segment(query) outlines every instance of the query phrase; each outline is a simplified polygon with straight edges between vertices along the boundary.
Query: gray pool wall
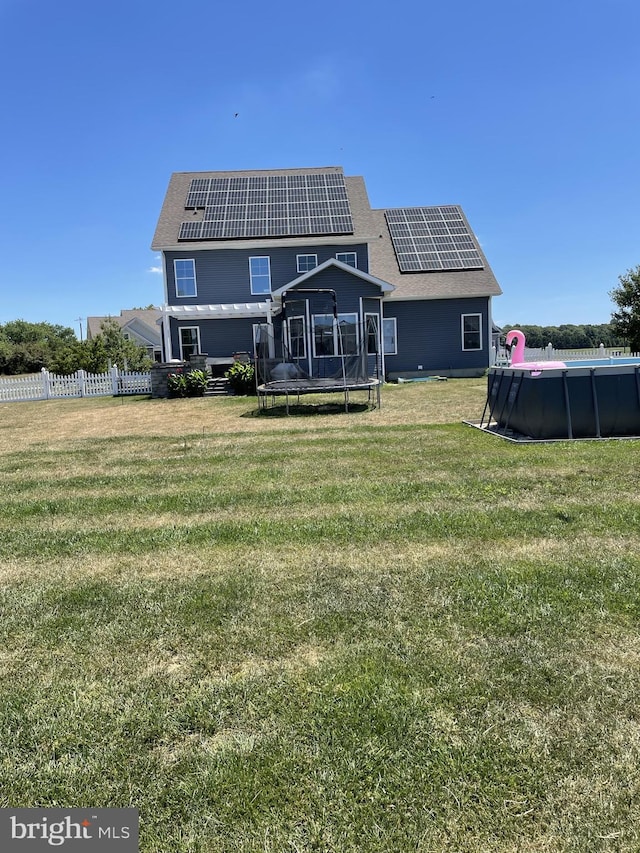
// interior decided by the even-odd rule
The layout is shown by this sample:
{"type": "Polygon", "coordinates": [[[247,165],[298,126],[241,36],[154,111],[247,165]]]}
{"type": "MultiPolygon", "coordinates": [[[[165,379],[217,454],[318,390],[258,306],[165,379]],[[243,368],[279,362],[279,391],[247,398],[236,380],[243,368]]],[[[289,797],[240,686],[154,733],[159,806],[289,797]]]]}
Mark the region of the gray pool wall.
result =
{"type": "Polygon", "coordinates": [[[535,439],[620,437],[640,436],[640,360],[612,365],[578,366],[578,362],[570,362],[566,368],[538,371],[516,368],[491,368],[488,375],[487,408],[490,416],[497,424],[499,430],[510,431],[535,439]]]}

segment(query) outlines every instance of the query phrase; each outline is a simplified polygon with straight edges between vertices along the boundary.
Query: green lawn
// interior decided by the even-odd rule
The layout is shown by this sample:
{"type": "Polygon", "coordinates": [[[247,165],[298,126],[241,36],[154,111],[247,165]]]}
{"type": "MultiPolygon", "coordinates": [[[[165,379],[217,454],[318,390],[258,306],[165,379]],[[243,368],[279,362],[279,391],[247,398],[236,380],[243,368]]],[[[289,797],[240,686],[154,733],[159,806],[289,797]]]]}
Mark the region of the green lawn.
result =
{"type": "Polygon", "coordinates": [[[463,425],[461,417],[480,418],[484,383],[471,380],[384,389],[382,410],[287,418],[257,417],[255,400],[84,400],[0,406],[0,672],[0,806],[135,806],[140,810],[142,851],[220,853],[320,851],[340,853],[501,853],[505,851],[636,851],[640,849],[640,444],[630,441],[513,445],[463,425]]]}

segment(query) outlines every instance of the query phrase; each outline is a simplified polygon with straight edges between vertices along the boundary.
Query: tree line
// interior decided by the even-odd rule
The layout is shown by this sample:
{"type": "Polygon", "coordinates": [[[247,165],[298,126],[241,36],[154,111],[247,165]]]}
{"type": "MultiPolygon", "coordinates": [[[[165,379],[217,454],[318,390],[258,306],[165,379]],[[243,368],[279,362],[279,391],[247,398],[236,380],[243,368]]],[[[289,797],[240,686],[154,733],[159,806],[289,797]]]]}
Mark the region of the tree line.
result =
{"type": "Polygon", "coordinates": [[[20,319],[0,324],[0,375],[14,375],[38,372],[43,368],[58,374],[66,375],[82,369],[92,373],[104,373],[112,364],[133,371],[148,370],[152,363],[145,348],[124,337],[121,328],[115,320],[109,318],[103,322],[100,333],[90,340],[79,341],[72,328],[45,322],[32,323],[20,319]]]}
{"type": "Polygon", "coordinates": [[[545,348],[550,342],[555,349],[576,349],[597,348],[601,343],[608,347],[622,346],[626,344],[625,339],[617,333],[612,323],[590,325],[592,324],[578,325],[565,324],[558,326],[546,326],[523,324],[508,324],[501,327],[504,334],[515,327],[519,329],[525,334],[527,347],[538,348],[545,348]]]}
{"type": "Polygon", "coordinates": [[[511,329],[518,328],[524,333],[528,346],[535,348],[545,347],[550,343],[556,349],[591,348],[598,347],[601,343],[608,347],[628,346],[632,352],[640,352],[640,265],[618,277],[618,286],[609,291],[609,295],[617,309],[612,313],[610,322],[606,324],[580,325],[541,326],[522,324],[506,324],[502,330],[505,334],[511,329]]]}

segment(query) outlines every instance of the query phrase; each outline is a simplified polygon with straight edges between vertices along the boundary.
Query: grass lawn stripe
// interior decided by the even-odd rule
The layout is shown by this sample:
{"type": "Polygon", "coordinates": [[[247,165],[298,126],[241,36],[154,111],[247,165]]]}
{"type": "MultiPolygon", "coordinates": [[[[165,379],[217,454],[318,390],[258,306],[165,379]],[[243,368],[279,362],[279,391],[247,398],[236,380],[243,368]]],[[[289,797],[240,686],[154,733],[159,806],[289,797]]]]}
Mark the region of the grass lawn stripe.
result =
{"type": "Polygon", "coordinates": [[[45,408],[56,420],[50,439],[43,440],[40,403],[4,406],[0,458],[0,674],[0,805],[54,805],[137,806],[141,814],[141,851],[326,851],[367,853],[417,851],[633,851],[640,848],[640,639],[640,530],[636,442],[611,442],[522,447],[503,444],[444,418],[479,400],[479,382],[393,389],[385,399],[385,411],[345,417],[316,415],[309,426],[253,417],[248,399],[217,406],[77,401],[45,408]],[[207,412],[209,429],[193,432],[193,420],[207,412]],[[175,435],[176,416],[192,429],[175,435]]]}

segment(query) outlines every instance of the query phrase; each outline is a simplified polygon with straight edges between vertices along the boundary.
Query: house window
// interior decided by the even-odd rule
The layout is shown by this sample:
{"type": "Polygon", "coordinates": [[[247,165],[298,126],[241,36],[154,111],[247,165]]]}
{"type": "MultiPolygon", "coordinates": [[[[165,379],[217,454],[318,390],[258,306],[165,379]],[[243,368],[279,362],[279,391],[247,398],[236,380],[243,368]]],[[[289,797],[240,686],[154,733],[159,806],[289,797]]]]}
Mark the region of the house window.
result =
{"type": "Polygon", "coordinates": [[[366,329],[367,351],[367,355],[376,355],[380,352],[379,333],[379,314],[367,313],[365,316],[366,329]]]}
{"type": "Polygon", "coordinates": [[[314,349],[316,357],[326,357],[356,354],[358,349],[357,314],[339,314],[336,323],[332,314],[314,315],[313,319],[314,341],[314,349]]]}
{"type": "Polygon", "coordinates": [[[482,329],[481,314],[463,314],[461,317],[462,343],[462,349],[465,351],[474,351],[482,349],[482,329]]]}
{"type": "Polygon", "coordinates": [[[357,252],[345,252],[343,253],[337,253],[335,258],[339,261],[355,268],[357,268],[357,252]]]}
{"type": "Polygon", "coordinates": [[[287,331],[289,356],[294,359],[302,359],[306,358],[306,347],[305,320],[303,316],[296,316],[288,319],[287,324],[287,331]]]}
{"type": "Polygon", "coordinates": [[[250,275],[251,293],[257,295],[271,293],[271,287],[270,260],[269,256],[255,256],[249,258],[249,267],[250,275]]]}
{"type": "MultiPolygon", "coordinates": [[[[397,333],[396,318],[386,318],[382,320],[382,327],[383,331],[382,340],[383,351],[385,355],[393,355],[397,354],[397,333]]],[[[366,314],[367,326],[367,351],[370,356],[379,352],[379,319],[377,314],[366,314]]]]}
{"type": "Polygon", "coordinates": [[[318,265],[317,256],[316,254],[299,254],[297,257],[297,272],[302,273],[307,272],[313,269],[318,265]]]}
{"type": "Polygon", "coordinates": [[[179,331],[180,339],[180,356],[182,361],[188,361],[194,355],[200,353],[200,340],[199,327],[195,326],[193,327],[180,327],[179,331]]]}
{"type": "Polygon", "coordinates": [[[397,323],[396,318],[385,318],[383,321],[383,350],[385,355],[393,355],[397,354],[397,323]]]}
{"type": "Polygon", "coordinates": [[[187,297],[195,297],[197,294],[195,268],[195,261],[192,259],[174,259],[175,282],[176,296],[184,298],[187,297]]]}

